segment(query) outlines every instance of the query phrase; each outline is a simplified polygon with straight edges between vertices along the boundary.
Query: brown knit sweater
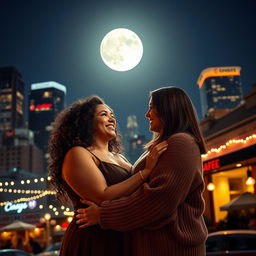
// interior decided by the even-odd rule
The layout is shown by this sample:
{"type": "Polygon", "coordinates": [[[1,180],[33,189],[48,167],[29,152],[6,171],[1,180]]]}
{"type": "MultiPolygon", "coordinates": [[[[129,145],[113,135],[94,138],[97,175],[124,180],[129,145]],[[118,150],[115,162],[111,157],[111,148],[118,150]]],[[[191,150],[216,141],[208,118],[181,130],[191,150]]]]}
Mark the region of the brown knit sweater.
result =
{"type": "MultiPolygon", "coordinates": [[[[137,191],[130,195],[116,200],[105,201],[101,204],[100,211],[101,227],[105,229],[112,229],[120,231],[130,231],[125,233],[126,240],[125,243],[126,246],[125,255],[147,256],[198,256],[205,255],[205,248],[204,244],[207,236],[207,231],[202,216],[204,209],[204,201],[202,197],[202,192],[204,188],[202,173],[202,164],[201,157],[198,146],[191,135],[184,133],[178,133],[171,136],[168,140],[168,149],[160,158],[150,177],[149,181],[139,188],[137,191]]],[[[135,167],[134,172],[141,170],[145,164],[145,159],[137,163],[135,167]]]]}

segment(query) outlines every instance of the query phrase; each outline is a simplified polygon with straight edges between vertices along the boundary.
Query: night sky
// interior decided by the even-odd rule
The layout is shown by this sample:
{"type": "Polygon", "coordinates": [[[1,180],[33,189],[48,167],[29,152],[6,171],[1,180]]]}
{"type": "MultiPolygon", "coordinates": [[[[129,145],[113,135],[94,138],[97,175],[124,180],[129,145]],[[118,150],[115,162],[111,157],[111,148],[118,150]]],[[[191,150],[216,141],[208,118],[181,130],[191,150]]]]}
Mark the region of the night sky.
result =
{"type": "Polygon", "coordinates": [[[222,66],[242,66],[241,76],[244,95],[251,90],[251,85],[256,82],[256,18],[256,0],[232,0],[199,1],[195,0],[155,1],[146,0],[140,1],[117,1],[107,0],[103,1],[55,0],[0,0],[0,66],[15,66],[21,73],[28,90],[32,83],[51,81],[59,82],[67,87],[67,105],[80,98],[96,94],[102,97],[115,111],[121,132],[125,132],[126,119],[129,114],[136,114],[141,133],[149,137],[147,121],[144,117],[148,104],[148,91],[164,86],[173,85],[183,88],[187,91],[195,105],[200,118],[202,119],[199,92],[196,82],[201,71],[207,67],[222,66]],[[99,49],[102,38],[111,30],[117,28],[127,28],[132,30],[141,38],[144,49],[144,55],[138,66],[128,72],[119,72],[112,70],[105,65],[101,59],[99,49]]]}

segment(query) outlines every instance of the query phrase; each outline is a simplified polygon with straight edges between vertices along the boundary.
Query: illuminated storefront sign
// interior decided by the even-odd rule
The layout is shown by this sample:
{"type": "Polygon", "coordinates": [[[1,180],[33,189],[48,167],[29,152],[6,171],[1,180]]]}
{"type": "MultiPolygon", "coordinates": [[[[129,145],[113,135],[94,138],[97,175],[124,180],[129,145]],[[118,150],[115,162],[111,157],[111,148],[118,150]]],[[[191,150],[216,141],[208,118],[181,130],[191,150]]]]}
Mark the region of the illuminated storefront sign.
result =
{"type": "Polygon", "coordinates": [[[36,200],[34,200],[27,202],[17,203],[15,204],[10,202],[5,205],[4,208],[5,212],[16,211],[17,213],[21,213],[24,210],[28,208],[32,210],[36,207],[37,203],[36,200]]]}
{"type": "Polygon", "coordinates": [[[214,158],[203,162],[203,167],[204,171],[211,171],[218,170],[218,169],[230,164],[232,164],[249,159],[255,157],[256,148],[256,144],[251,146],[250,146],[234,152],[228,154],[222,155],[221,154],[218,158],[214,158]]]}
{"type": "Polygon", "coordinates": [[[212,160],[204,163],[203,166],[204,171],[216,170],[217,169],[221,167],[220,164],[220,159],[214,159],[216,160],[212,160]]]}
{"type": "Polygon", "coordinates": [[[31,104],[29,108],[31,112],[32,111],[42,111],[51,110],[53,106],[53,105],[49,103],[50,104],[46,104],[46,103],[44,104],[32,105],[31,104]]]}
{"type": "Polygon", "coordinates": [[[233,66],[229,67],[213,67],[204,69],[201,73],[197,82],[197,83],[200,89],[202,87],[205,80],[210,77],[214,77],[231,76],[240,76],[241,67],[237,66],[233,66]]]}

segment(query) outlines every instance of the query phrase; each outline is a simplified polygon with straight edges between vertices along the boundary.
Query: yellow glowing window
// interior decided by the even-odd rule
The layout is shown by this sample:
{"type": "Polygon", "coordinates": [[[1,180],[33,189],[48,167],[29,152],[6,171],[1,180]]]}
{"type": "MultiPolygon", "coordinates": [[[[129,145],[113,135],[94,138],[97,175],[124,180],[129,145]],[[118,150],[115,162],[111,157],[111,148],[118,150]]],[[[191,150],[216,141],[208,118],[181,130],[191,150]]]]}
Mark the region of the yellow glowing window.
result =
{"type": "Polygon", "coordinates": [[[52,92],[46,91],[43,93],[43,98],[48,98],[52,97],[52,92]]]}

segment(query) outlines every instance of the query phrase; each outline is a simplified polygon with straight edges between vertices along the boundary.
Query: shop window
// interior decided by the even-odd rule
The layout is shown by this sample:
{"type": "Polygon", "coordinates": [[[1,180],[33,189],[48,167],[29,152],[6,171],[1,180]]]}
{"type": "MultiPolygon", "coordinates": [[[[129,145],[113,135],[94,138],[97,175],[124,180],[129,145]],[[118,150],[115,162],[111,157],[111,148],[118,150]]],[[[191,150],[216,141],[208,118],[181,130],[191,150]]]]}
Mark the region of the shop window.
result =
{"type": "Polygon", "coordinates": [[[230,197],[231,200],[237,197],[243,193],[243,179],[241,178],[229,178],[230,197]]]}

